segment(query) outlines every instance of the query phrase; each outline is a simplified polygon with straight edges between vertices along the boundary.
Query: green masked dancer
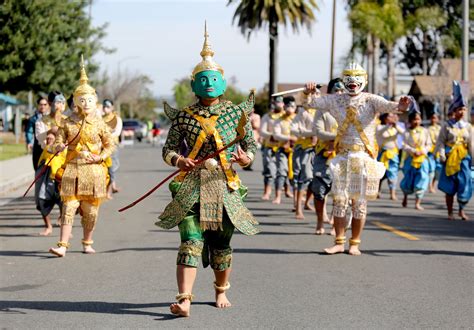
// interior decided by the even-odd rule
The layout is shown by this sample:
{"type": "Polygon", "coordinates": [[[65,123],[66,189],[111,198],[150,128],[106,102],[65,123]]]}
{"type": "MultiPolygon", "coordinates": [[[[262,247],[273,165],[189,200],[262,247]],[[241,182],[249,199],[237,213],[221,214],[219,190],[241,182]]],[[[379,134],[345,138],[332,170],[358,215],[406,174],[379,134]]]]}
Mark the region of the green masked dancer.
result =
{"type": "Polygon", "coordinates": [[[258,232],[256,220],[243,203],[247,188],[243,186],[236,172],[232,167],[234,162],[243,167],[249,166],[254,159],[257,147],[250,124],[240,120],[252,112],[254,101],[254,95],[252,91],[247,100],[237,106],[221,98],[227,88],[223,68],[213,61],[214,53],[209,44],[207,29],[205,27],[205,38],[203,48],[201,52],[202,60],[193,70],[191,78],[191,86],[199,102],[180,110],[174,109],[165,104],[165,113],[173,121],[163,150],[163,157],[166,163],[179,168],[182,172],[169,184],[173,199],[166,207],[156,225],[168,229],[178,226],[181,240],[177,260],[177,275],[178,289],[177,302],[170,306],[171,312],[179,316],[189,316],[193,288],[200,257],[205,268],[210,264],[215,274],[214,288],[216,295],[216,307],[225,308],[231,305],[225,293],[230,288],[229,279],[231,271],[232,253],[230,242],[235,229],[246,235],[253,235],[258,232]],[[245,135],[240,141],[238,146],[234,144],[214,157],[198,164],[198,161],[214,153],[232,142],[237,136],[239,123],[245,123],[245,135]]]}

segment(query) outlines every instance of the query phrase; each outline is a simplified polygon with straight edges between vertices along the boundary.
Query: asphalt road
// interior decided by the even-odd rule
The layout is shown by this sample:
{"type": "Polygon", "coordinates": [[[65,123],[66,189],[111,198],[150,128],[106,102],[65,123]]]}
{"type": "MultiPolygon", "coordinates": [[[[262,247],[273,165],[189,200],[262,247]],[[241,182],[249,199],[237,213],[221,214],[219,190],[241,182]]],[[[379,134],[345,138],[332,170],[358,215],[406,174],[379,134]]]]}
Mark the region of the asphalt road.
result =
{"type": "Polygon", "coordinates": [[[173,170],[161,160],[161,149],[142,144],[122,149],[119,181],[122,191],[111,201],[103,205],[94,240],[97,255],[80,254],[81,227],[77,217],[73,233],[72,246],[65,258],[52,258],[46,251],[58,241],[59,228],[55,228],[52,237],[37,237],[42,222],[32,198],[18,199],[0,207],[0,326],[7,329],[32,328],[267,328],[391,328],[473,328],[474,216],[472,201],[467,209],[473,221],[447,222],[443,194],[427,194],[423,213],[412,208],[402,209],[399,203],[388,201],[386,192],[382,199],[369,204],[369,216],[361,247],[364,255],[355,257],[344,254],[329,256],[322,254],[322,249],[332,244],[332,236],[314,236],[315,218],[309,211],[304,221],[294,220],[288,198],[280,207],[260,200],[262,184],[259,159],[252,172],[242,172],[241,177],[250,190],[247,204],[261,223],[262,233],[251,238],[237,233],[233,237],[234,258],[229,297],[233,304],[232,309],[220,310],[213,307],[212,273],[210,269],[199,269],[194,291],[196,298],[189,318],[176,318],[170,315],[168,307],[177,292],[175,281],[175,263],[179,236],[177,230],[165,231],[153,225],[157,217],[170,198],[167,188],[163,187],[143,202],[126,212],[118,213],[118,209],[146,191],[173,170]],[[419,239],[411,240],[375,225],[376,221],[419,239]]]}

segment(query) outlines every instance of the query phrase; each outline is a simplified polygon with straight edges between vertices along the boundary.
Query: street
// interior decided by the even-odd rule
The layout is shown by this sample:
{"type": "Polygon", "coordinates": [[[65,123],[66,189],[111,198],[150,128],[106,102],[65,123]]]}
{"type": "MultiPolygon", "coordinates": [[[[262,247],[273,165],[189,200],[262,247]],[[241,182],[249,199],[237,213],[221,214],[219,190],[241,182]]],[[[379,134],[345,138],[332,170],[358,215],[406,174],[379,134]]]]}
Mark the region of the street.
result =
{"type": "MultiPolygon", "coordinates": [[[[474,210],[472,203],[466,207],[471,220],[448,222],[442,193],[426,194],[424,201],[425,211],[414,211],[414,197],[410,195],[409,208],[401,208],[401,191],[397,202],[389,201],[385,181],[383,198],[369,203],[369,213],[361,244],[362,256],[356,257],[343,254],[328,256],[321,252],[333,242],[331,235],[315,236],[315,214],[305,210],[306,221],[295,221],[290,199],[278,206],[259,200],[262,193],[261,160],[258,154],[252,171],[239,171],[242,181],[249,189],[247,204],[261,224],[261,233],[251,238],[235,232],[232,242],[234,250],[233,267],[228,294],[233,306],[225,311],[214,308],[213,275],[211,269],[199,267],[190,318],[175,318],[168,309],[176,294],[175,264],[179,237],[177,228],[166,232],[153,224],[171,197],[166,185],[136,206],[120,214],[117,210],[138,198],[174,170],[162,161],[161,149],[143,143],[121,149],[121,167],[118,174],[118,184],[122,189],[111,201],[103,204],[94,238],[97,255],[81,254],[82,231],[78,215],[75,221],[71,246],[65,258],[55,258],[47,250],[58,242],[59,228],[54,228],[53,236],[43,237],[35,235],[42,229],[42,221],[31,194],[25,199],[17,199],[0,207],[0,261],[1,327],[6,329],[85,328],[302,328],[473,328],[474,210]]],[[[52,219],[58,217],[56,208],[52,219]]]]}

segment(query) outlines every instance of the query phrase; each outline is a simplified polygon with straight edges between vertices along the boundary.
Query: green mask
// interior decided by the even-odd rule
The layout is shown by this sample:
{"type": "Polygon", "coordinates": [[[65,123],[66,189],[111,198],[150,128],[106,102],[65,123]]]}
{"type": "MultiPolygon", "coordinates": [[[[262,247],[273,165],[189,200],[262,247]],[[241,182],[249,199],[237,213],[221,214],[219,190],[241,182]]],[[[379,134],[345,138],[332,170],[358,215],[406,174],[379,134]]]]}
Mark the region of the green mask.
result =
{"type": "Polygon", "coordinates": [[[192,91],[198,96],[202,98],[216,98],[224,94],[226,87],[226,81],[222,75],[219,71],[208,70],[197,73],[194,78],[191,82],[192,91]]]}

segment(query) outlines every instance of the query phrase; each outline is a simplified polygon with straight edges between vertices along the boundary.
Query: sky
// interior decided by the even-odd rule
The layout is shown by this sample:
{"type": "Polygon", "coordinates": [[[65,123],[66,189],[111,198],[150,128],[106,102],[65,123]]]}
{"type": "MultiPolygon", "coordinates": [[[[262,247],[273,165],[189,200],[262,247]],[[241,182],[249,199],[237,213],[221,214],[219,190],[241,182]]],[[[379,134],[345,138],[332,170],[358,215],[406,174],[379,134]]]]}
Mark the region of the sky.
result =
{"type": "MultiPolygon", "coordinates": [[[[94,0],[91,10],[93,25],[98,26],[108,22],[107,35],[102,41],[107,47],[115,48],[116,52],[112,54],[98,53],[95,58],[99,63],[102,71],[106,70],[111,73],[117,70],[144,73],[154,81],[150,88],[153,94],[158,97],[172,95],[172,88],[177,80],[190,76],[195,65],[201,61],[200,53],[203,43],[204,23],[206,19],[212,48],[215,52],[214,60],[224,68],[226,79],[236,79],[236,86],[244,92],[252,88],[261,89],[268,80],[269,54],[268,28],[253,33],[250,40],[246,39],[232,20],[237,4],[227,5],[228,0],[94,0]]],[[[315,12],[317,20],[313,25],[311,35],[304,29],[298,34],[294,33],[291,28],[279,27],[278,63],[278,83],[303,83],[307,81],[327,82],[329,78],[332,7],[332,0],[317,0],[320,10],[315,12]]],[[[351,45],[351,36],[343,0],[337,0],[337,5],[335,56],[335,73],[342,71],[343,63],[351,45]]]]}

